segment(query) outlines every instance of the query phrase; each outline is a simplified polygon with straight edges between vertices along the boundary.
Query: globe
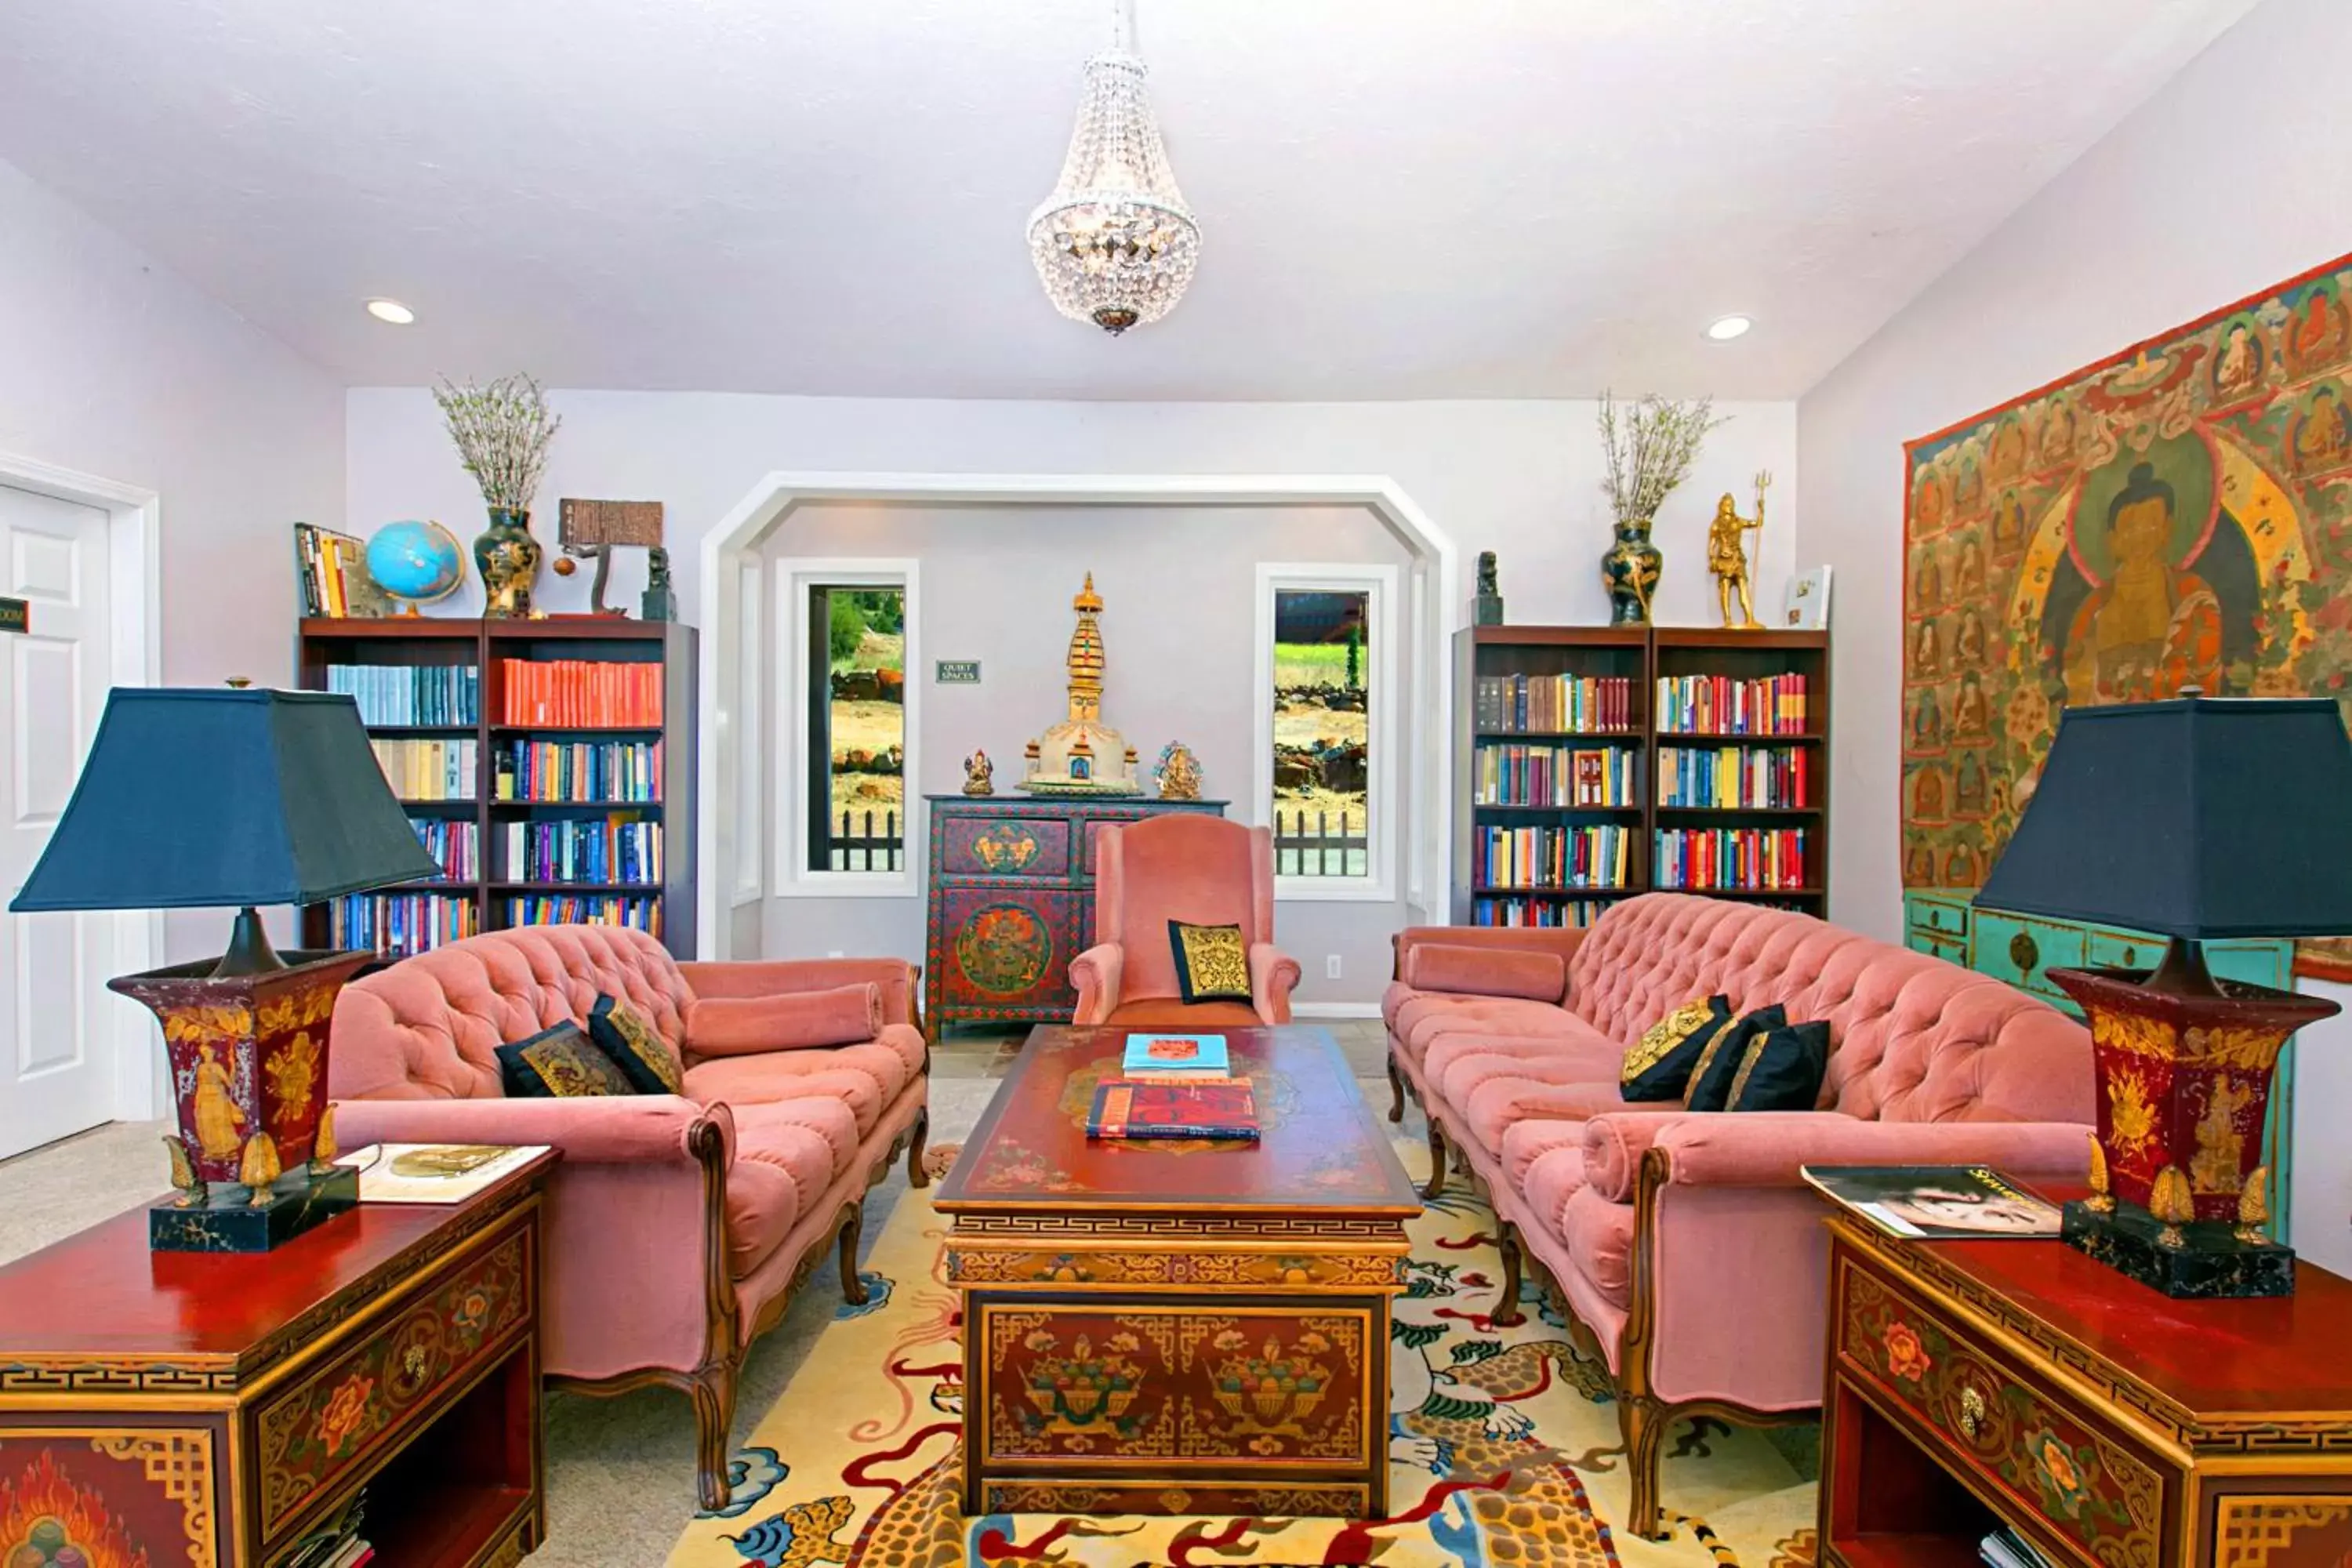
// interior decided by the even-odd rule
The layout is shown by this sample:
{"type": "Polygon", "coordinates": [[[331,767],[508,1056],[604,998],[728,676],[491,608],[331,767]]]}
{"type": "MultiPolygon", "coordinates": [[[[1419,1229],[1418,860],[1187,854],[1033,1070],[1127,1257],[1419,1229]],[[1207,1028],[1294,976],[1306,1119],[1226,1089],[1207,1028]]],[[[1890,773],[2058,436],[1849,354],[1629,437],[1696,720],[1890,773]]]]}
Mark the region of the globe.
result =
{"type": "Polygon", "coordinates": [[[437,521],[403,520],[384,524],[371,536],[365,547],[365,563],[370,575],[385,593],[416,605],[438,600],[454,592],[463,580],[464,558],[458,540],[437,521]]]}

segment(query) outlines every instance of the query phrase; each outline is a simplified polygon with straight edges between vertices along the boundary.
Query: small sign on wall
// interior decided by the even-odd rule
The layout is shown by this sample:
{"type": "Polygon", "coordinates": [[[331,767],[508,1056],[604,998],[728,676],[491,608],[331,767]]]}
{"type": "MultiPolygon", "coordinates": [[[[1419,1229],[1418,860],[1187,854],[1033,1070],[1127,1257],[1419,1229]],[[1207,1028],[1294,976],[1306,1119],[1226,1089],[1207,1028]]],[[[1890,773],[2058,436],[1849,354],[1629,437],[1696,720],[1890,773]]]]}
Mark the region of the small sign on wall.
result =
{"type": "Polygon", "coordinates": [[[0,597],[0,633],[26,633],[29,631],[28,602],[21,598],[0,597]]]}
{"type": "Polygon", "coordinates": [[[935,684],[979,684],[982,679],[980,660],[951,660],[943,659],[935,661],[935,684]]]}

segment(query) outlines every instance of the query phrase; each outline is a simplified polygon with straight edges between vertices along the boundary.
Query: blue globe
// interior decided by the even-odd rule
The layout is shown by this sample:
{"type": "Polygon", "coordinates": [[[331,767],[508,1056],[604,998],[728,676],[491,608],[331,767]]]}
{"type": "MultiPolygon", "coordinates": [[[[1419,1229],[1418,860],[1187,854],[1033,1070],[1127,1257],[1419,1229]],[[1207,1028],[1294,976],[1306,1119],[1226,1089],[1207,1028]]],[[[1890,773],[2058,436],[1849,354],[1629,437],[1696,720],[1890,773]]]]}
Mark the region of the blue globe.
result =
{"type": "Polygon", "coordinates": [[[413,604],[430,603],[450,595],[464,579],[464,558],[458,540],[438,521],[406,520],[386,523],[371,536],[365,549],[365,562],[370,575],[386,593],[413,604]]]}

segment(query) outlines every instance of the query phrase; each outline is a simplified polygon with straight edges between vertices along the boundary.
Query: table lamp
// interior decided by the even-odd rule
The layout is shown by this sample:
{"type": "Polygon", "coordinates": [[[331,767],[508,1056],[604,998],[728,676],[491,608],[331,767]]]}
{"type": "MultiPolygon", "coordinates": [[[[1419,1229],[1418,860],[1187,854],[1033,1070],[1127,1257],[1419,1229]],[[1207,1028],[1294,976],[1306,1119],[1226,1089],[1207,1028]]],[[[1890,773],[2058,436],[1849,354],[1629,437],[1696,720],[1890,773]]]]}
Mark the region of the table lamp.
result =
{"type": "Polygon", "coordinates": [[[2340,1010],[2324,998],[2212,977],[2200,943],[2220,938],[2336,936],[2352,931],[2352,742],[2333,700],[2209,700],[2190,689],[2180,700],[2065,710],[2036,790],[1976,901],[1978,907],[2145,930],[2170,939],[2155,971],[2052,968],[2047,974],[2083,1007],[2094,1039],[2096,1118],[2090,1199],[2064,1205],[2063,1238],[2090,1256],[2174,1297],[2278,1296],[2294,1291],[2294,1252],[2267,1237],[2261,1141],[2277,1057],[2294,1030],[2340,1010]]]}
{"type": "Polygon", "coordinates": [[[264,1251],[353,1205],[357,1173],[336,1166],[326,1090],[330,1022],[338,992],[371,952],[298,950],[281,958],[266,937],[255,906],[311,903],[392,882],[436,879],[441,870],[417,840],[375,760],[352,696],[257,689],[114,689],[70,801],[11,911],[239,908],[223,956],[115,978],[109,986],[152,1008],[162,1021],[179,1131],[169,1138],[176,1196],[150,1208],[150,1246],[162,1250],[264,1251]]]}

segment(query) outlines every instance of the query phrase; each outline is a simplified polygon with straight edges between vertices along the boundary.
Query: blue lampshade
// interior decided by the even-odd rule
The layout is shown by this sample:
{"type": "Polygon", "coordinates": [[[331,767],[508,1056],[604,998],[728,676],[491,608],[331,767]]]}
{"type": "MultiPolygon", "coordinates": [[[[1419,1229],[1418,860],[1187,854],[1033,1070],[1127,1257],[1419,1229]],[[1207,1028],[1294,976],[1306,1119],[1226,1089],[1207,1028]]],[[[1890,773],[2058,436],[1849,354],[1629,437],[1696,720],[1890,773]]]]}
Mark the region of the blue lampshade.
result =
{"type": "Polygon", "coordinates": [[[115,689],[71,798],[32,875],[8,908],[15,911],[258,906],[309,903],[389,883],[436,878],[441,870],[419,842],[373,754],[353,699],[348,695],[228,689],[115,689]]]}
{"type": "Polygon", "coordinates": [[[2035,792],[1975,902],[1982,908],[2120,926],[2189,940],[2352,934],[2352,746],[2336,702],[2322,699],[2187,699],[2065,710],[2035,792]]]}

